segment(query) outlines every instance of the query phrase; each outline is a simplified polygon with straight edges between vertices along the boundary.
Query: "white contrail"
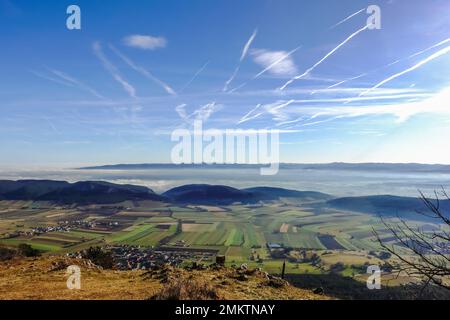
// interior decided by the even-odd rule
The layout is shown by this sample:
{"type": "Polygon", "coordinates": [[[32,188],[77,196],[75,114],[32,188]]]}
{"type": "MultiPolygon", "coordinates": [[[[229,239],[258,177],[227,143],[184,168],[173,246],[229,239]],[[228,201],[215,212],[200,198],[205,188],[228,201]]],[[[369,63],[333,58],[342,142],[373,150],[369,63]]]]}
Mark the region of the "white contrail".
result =
{"type": "Polygon", "coordinates": [[[420,51],[410,55],[405,58],[399,59],[385,66],[386,67],[387,67],[391,66],[408,59],[412,58],[428,51],[444,44],[450,42],[450,38],[448,38],[434,45],[420,51]]]}
{"type": "MultiPolygon", "coordinates": [[[[384,66],[372,70],[355,77],[343,80],[328,87],[325,89],[330,89],[338,86],[349,81],[358,79],[359,78],[369,74],[391,66],[403,61],[411,58],[421,54],[439,46],[440,46],[448,42],[450,42],[450,38],[448,38],[434,45],[415,53],[405,58],[399,59],[384,66]]],[[[321,90],[316,90],[312,92],[311,93],[311,94],[315,94],[316,92],[321,90]]],[[[351,99],[350,99],[345,102],[347,103],[351,101],[353,100],[351,99]]]]}
{"type": "MultiPolygon", "coordinates": [[[[446,43],[450,42],[450,38],[448,38],[434,45],[415,53],[405,58],[399,59],[384,66],[367,72],[355,77],[344,80],[330,86],[325,89],[330,89],[338,86],[349,81],[358,79],[368,74],[378,71],[382,69],[396,64],[400,62],[411,58],[426,52],[432,49],[442,45],[446,43]]],[[[319,90],[317,90],[310,93],[313,94],[319,90]]]]}
{"type": "Polygon", "coordinates": [[[396,64],[402,61],[402,59],[398,59],[394,61],[385,66],[386,67],[388,67],[396,64]]]}
{"type": "Polygon", "coordinates": [[[421,54],[432,49],[442,45],[449,42],[450,40],[450,38],[448,38],[436,44],[425,49],[411,55],[406,58],[411,58],[421,54]]]}
{"type": "Polygon", "coordinates": [[[326,88],[329,89],[330,89],[338,86],[349,81],[355,80],[364,76],[368,74],[369,73],[365,73],[361,74],[357,76],[349,78],[345,80],[339,82],[328,87],[326,88]]]}
{"type": "Polygon", "coordinates": [[[257,104],[255,108],[251,109],[247,114],[243,116],[237,124],[240,124],[255,118],[263,114],[263,112],[257,113],[256,115],[252,116],[251,115],[257,110],[261,107],[261,104],[257,104]]]}
{"type": "Polygon", "coordinates": [[[56,70],[50,69],[51,72],[63,80],[75,85],[79,88],[88,92],[100,99],[105,99],[105,97],[104,97],[95,90],[90,87],[82,82],[70,76],[65,73],[58,70],[56,70]]]}
{"type": "Polygon", "coordinates": [[[357,15],[361,13],[366,9],[364,8],[354,13],[337,23],[329,28],[329,30],[333,29],[346,21],[357,15]]]}
{"type": "Polygon", "coordinates": [[[134,70],[150,80],[153,81],[162,87],[167,93],[172,95],[176,95],[176,92],[168,85],[153,75],[147,70],[142,67],[137,65],[130,59],[113,46],[109,45],[110,49],[119,57],[130,67],[134,70]]]}
{"type": "Polygon", "coordinates": [[[207,61],[193,76],[182,88],[179,92],[183,92],[185,88],[187,88],[197,77],[207,66],[210,62],[211,61],[207,61]]]}
{"type": "Polygon", "coordinates": [[[355,80],[362,77],[366,75],[371,72],[368,72],[361,74],[357,76],[346,79],[338,82],[325,88],[326,89],[320,89],[312,91],[311,94],[312,95],[319,91],[330,89],[334,88],[340,85],[349,81],[355,80]]]}
{"type": "Polygon", "coordinates": [[[295,101],[296,100],[292,99],[288,101],[281,101],[281,104],[273,104],[274,106],[268,110],[270,113],[275,112],[273,113],[277,113],[278,110],[286,107],[295,102],[295,101]]]}
{"type": "Polygon", "coordinates": [[[245,82],[240,85],[234,88],[229,90],[228,93],[232,93],[240,89],[246,85],[247,85],[248,82],[245,82]]]}
{"type": "Polygon", "coordinates": [[[276,124],[276,126],[280,126],[288,124],[291,124],[299,122],[306,119],[304,118],[306,117],[299,117],[299,118],[292,120],[281,122],[276,124]]]}
{"type": "Polygon", "coordinates": [[[61,134],[61,133],[54,125],[50,120],[48,117],[43,117],[43,119],[45,119],[48,124],[53,131],[57,134],[61,134]]]}
{"type": "Polygon", "coordinates": [[[66,86],[70,87],[74,87],[73,84],[59,79],[48,76],[32,70],[29,70],[29,72],[30,72],[36,76],[46,80],[50,81],[66,86]]]}
{"type": "Polygon", "coordinates": [[[253,33],[248,40],[245,45],[241,54],[241,56],[238,64],[230,78],[226,81],[224,86],[223,89],[224,92],[228,90],[228,87],[230,84],[234,79],[239,71],[241,63],[245,58],[247,55],[249,49],[257,34],[257,29],[255,29],[253,33]]]}
{"type": "Polygon", "coordinates": [[[124,90],[128,93],[130,97],[135,98],[137,98],[135,88],[124,79],[120,74],[116,67],[107,59],[102,50],[101,44],[97,41],[93,43],[93,49],[94,53],[101,62],[106,70],[110,73],[114,80],[115,80],[120,84],[121,84],[124,90]]]}
{"type": "Polygon", "coordinates": [[[295,81],[300,79],[307,75],[312,71],[330,56],[354,37],[363,31],[367,29],[368,29],[368,25],[367,25],[353,33],[337,46],[311,67],[304,72],[304,73],[293,78],[286,82],[283,86],[278,89],[283,90],[289,85],[295,81]]]}
{"type": "Polygon", "coordinates": [[[224,92],[226,92],[228,89],[228,87],[232,81],[233,81],[237,74],[240,68],[240,63],[235,69],[233,73],[230,78],[226,81],[224,86],[222,90],[224,92]]]}
{"type": "Polygon", "coordinates": [[[240,62],[242,62],[244,60],[247,55],[249,49],[257,34],[257,29],[255,29],[253,33],[247,42],[244,47],[240,58],[240,62]]]}
{"type": "Polygon", "coordinates": [[[389,77],[378,83],[374,86],[372,88],[368,89],[358,95],[360,97],[366,94],[392,80],[405,74],[415,70],[425,64],[441,56],[450,52],[450,46],[447,46],[424,59],[420,61],[411,67],[407,69],[397,73],[389,77]]]}

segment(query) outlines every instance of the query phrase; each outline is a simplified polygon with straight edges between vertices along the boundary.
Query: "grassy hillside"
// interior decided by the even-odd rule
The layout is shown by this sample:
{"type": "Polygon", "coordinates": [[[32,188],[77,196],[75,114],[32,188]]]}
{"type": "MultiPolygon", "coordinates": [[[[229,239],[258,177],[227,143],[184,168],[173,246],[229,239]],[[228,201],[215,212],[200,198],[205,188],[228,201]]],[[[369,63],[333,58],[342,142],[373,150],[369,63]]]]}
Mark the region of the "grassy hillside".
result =
{"type": "MultiPolygon", "coordinates": [[[[327,204],[332,207],[337,209],[368,213],[383,216],[399,216],[405,219],[434,220],[419,214],[416,212],[429,212],[423,201],[419,198],[393,196],[389,195],[377,195],[375,196],[345,197],[334,199],[327,201],[327,204]]],[[[450,200],[440,200],[440,208],[445,212],[450,210],[450,200]]]]}
{"type": "Polygon", "coordinates": [[[249,271],[242,278],[236,269],[226,268],[188,271],[184,269],[167,268],[152,272],[102,270],[85,260],[56,257],[42,257],[34,259],[15,259],[0,263],[0,299],[8,300],[13,299],[85,300],[104,300],[115,299],[140,300],[152,298],[162,299],[167,298],[189,299],[194,298],[205,299],[213,297],[217,299],[255,300],[262,299],[289,299],[306,300],[329,299],[325,296],[313,294],[310,290],[299,289],[281,281],[271,281],[262,273],[249,271]],[[78,265],[81,269],[81,290],[68,290],[66,284],[67,279],[66,268],[70,265],[78,265]],[[202,293],[207,291],[208,295],[202,293]]]}

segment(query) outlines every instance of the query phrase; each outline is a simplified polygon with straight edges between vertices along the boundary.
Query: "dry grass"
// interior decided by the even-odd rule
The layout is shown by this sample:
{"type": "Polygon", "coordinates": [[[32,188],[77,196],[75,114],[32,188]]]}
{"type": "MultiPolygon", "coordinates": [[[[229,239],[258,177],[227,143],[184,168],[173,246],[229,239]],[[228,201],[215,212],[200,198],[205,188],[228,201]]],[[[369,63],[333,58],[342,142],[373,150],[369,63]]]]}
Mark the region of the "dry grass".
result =
{"type": "Polygon", "coordinates": [[[180,278],[172,281],[153,297],[153,299],[158,300],[217,300],[219,297],[216,289],[212,286],[204,281],[199,281],[191,279],[180,278]]]}
{"type": "Polygon", "coordinates": [[[362,265],[366,263],[382,265],[384,261],[375,257],[370,256],[370,259],[367,252],[334,252],[327,255],[322,255],[321,258],[326,264],[333,264],[338,262],[342,262],[343,264],[350,265],[354,264],[357,265],[362,265]]]}
{"type": "Polygon", "coordinates": [[[229,268],[198,270],[175,269],[170,267],[156,272],[103,270],[84,260],[61,257],[41,257],[34,259],[15,259],[0,263],[0,299],[6,300],[27,299],[38,300],[42,299],[57,300],[108,300],[112,299],[127,300],[162,299],[189,299],[254,300],[265,299],[284,300],[288,299],[301,300],[307,300],[328,299],[328,297],[314,294],[310,291],[296,288],[289,285],[273,286],[265,273],[253,270],[242,271],[229,268]],[[68,276],[65,269],[70,265],[78,265],[81,269],[81,290],[68,290],[66,283],[68,276]]]}
{"type": "Polygon", "coordinates": [[[212,223],[183,223],[182,226],[182,231],[185,232],[209,232],[214,231],[216,224],[212,223]]]}
{"type": "Polygon", "coordinates": [[[59,258],[40,258],[36,259],[15,260],[0,264],[0,299],[6,300],[25,299],[76,300],[103,300],[116,299],[139,300],[148,298],[151,294],[155,294],[162,288],[162,284],[157,281],[142,281],[141,271],[132,271],[124,272],[109,270],[103,270],[85,264],[83,260],[59,258]],[[68,276],[66,272],[66,267],[72,264],[80,266],[81,270],[81,290],[68,290],[66,283],[68,276]]]}
{"type": "Polygon", "coordinates": [[[280,227],[279,232],[282,233],[287,233],[289,228],[289,224],[283,223],[280,227]]]}

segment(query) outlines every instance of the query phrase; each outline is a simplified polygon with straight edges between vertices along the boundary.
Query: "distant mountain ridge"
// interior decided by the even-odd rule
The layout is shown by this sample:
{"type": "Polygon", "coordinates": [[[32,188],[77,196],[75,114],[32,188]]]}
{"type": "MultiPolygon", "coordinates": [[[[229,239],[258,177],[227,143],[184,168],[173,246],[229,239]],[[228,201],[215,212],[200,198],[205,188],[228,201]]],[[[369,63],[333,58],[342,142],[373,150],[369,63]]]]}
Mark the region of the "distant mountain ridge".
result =
{"type": "Polygon", "coordinates": [[[220,204],[224,205],[236,202],[256,202],[252,193],[227,186],[200,184],[192,184],[190,185],[185,185],[173,188],[163,193],[162,195],[168,198],[170,201],[178,203],[207,204],[220,204]]]}
{"type": "Polygon", "coordinates": [[[161,201],[166,200],[161,196],[156,194],[150,189],[146,187],[131,185],[122,185],[99,181],[83,181],[74,183],[70,183],[65,181],[39,180],[20,180],[16,181],[4,180],[0,180],[0,200],[21,200],[44,201],[52,201],[65,204],[79,203],[77,204],[116,203],[128,200],[156,200],[161,201]]]}
{"type": "Polygon", "coordinates": [[[17,200],[52,201],[65,204],[116,203],[128,200],[150,200],[188,204],[201,204],[224,205],[238,202],[248,204],[264,201],[270,201],[282,198],[295,198],[305,200],[329,200],[332,196],[318,192],[289,190],[281,188],[265,187],[258,187],[243,189],[239,189],[228,186],[201,184],[195,184],[185,185],[173,188],[159,195],[147,187],[132,185],[123,185],[100,181],[82,181],[74,183],[63,181],[41,180],[20,180],[16,181],[0,180],[0,200],[17,200]]]}
{"type": "MultiPolygon", "coordinates": [[[[334,208],[339,209],[372,214],[383,216],[400,216],[403,218],[423,218],[420,220],[429,220],[424,216],[420,215],[416,212],[430,213],[429,212],[421,198],[393,196],[391,195],[376,195],[374,196],[344,197],[328,200],[327,205],[334,208]]],[[[450,213],[450,200],[445,199],[439,201],[440,208],[443,212],[450,213]]]]}
{"type": "Polygon", "coordinates": [[[299,191],[280,188],[268,187],[258,187],[242,189],[238,189],[227,186],[202,184],[191,184],[173,188],[161,194],[171,201],[177,203],[208,204],[225,205],[240,202],[249,204],[264,201],[278,200],[281,198],[295,198],[303,200],[323,200],[331,198],[332,196],[319,192],[305,191],[299,191]]]}
{"type": "MultiPolygon", "coordinates": [[[[325,207],[384,216],[394,216],[398,215],[404,218],[418,218],[417,211],[426,211],[425,205],[419,198],[382,195],[336,198],[331,195],[319,192],[309,191],[301,191],[265,186],[240,189],[222,185],[190,184],[173,188],[161,194],[156,193],[147,187],[132,185],[123,185],[100,181],[82,181],[74,183],[63,181],[41,180],[20,180],[16,181],[0,180],[0,200],[50,201],[63,204],[100,204],[117,203],[125,201],[150,200],[184,205],[188,204],[197,205],[229,205],[234,203],[253,204],[263,201],[276,201],[287,198],[308,202],[317,208],[325,207]]],[[[440,207],[446,213],[450,213],[450,200],[441,200],[440,207]]]]}
{"type": "Polygon", "coordinates": [[[324,193],[313,191],[301,191],[282,188],[272,187],[262,186],[264,187],[255,187],[243,189],[244,191],[251,192],[257,196],[259,195],[267,200],[273,199],[286,198],[300,198],[304,200],[326,200],[334,197],[324,193]]]}
{"type": "MultiPolygon", "coordinates": [[[[443,172],[450,173],[450,165],[440,164],[401,163],[346,163],[337,162],[333,163],[318,163],[312,164],[290,163],[280,163],[279,168],[284,169],[324,170],[339,170],[362,171],[377,171],[410,172],[443,172]]],[[[199,168],[224,169],[253,168],[257,169],[262,166],[258,164],[183,164],[159,163],[145,163],[141,164],[119,164],[83,167],[76,169],[85,170],[138,170],[161,169],[186,168],[199,168]]]]}

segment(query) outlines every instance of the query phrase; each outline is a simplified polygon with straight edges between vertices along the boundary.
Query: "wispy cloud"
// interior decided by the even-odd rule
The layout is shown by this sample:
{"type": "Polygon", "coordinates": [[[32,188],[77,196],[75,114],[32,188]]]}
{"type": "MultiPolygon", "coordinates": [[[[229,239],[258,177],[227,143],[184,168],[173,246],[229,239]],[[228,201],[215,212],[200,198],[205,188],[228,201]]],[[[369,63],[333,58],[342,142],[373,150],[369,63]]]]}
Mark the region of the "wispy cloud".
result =
{"type": "MultiPolygon", "coordinates": [[[[329,89],[330,98],[324,97],[312,99],[302,99],[280,100],[271,103],[263,104],[259,104],[242,117],[237,123],[240,124],[265,116],[269,116],[276,126],[288,125],[291,126],[301,122],[308,122],[307,119],[312,120],[320,117],[307,126],[330,121],[344,117],[349,117],[363,115],[392,114],[398,118],[405,119],[406,112],[398,106],[403,105],[413,98],[420,102],[433,97],[433,94],[419,91],[414,91],[410,89],[393,91],[388,90],[374,91],[372,95],[355,98],[355,102],[359,102],[359,104],[351,107],[342,107],[342,103],[348,100],[348,94],[355,92],[355,88],[347,88],[344,90],[329,89]],[[336,93],[346,93],[347,96],[336,97],[336,93]],[[393,111],[389,112],[389,107],[393,107],[393,111]]],[[[365,90],[362,88],[358,88],[357,91],[365,90]]],[[[328,94],[321,91],[320,94],[328,94]]]]}
{"type": "Polygon", "coordinates": [[[176,95],[176,92],[167,84],[156,77],[147,70],[144,68],[135,64],[131,59],[126,56],[113,46],[109,45],[110,49],[120,58],[131,68],[135,71],[139,73],[148,79],[154,82],[163,88],[167,93],[172,95],[176,95]]]}
{"type": "Polygon", "coordinates": [[[194,111],[193,115],[197,121],[198,120],[207,121],[214,112],[218,111],[221,107],[220,105],[216,104],[216,102],[211,102],[201,107],[195,111],[194,111]]]}
{"type": "Polygon", "coordinates": [[[268,114],[272,115],[273,119],[276,121],[285,121],[288,119],[284,113],[280,110],[292,104],[296,100],[291,100],[287,101],[283,100],[280,100],[273,103],[265,104],[263,105],[259,103],[256,107],[251,110],[238,121],[238,124],[241,124],[257,118],[264,114],[268,114]]]}
{"type": "Polygon", "coordinates": [[[296,101],[292,99],[288,101],[278,101],[272,104],[266,105],[265,107],[268,113],[272,114],[274,121],[280,122],[281,121],[287,121],[289,118],[284,112],[280,111],[282,109],[290,105],[296,101]]]}
{"type": "MultiPolygon", "coordinates": [[[[428,93],[410,92],[410,93],[389,94],[381,95],[377,94],[352,98],[352,101],[364,101],[369,102],[381,100],[395,100],[408,99],[427,98],[432,95],[428,93]]],[[[339,97],[335,98],[331,98],[311,99],[298,99],[294,101],[297,103],[328,103],[347,102],[349,99],[346,97],[339,97]]]]}
{"type": "Polygon", "coordinates": [[[368,27],[367,25],[353,33],[348,37],[332,50],[329,52],[321,59],[317,62],[311,67],[309,68],[302,74],[294,77],[288,81],[281,87],[280,86],[280,90],[283,90],[288,86],[295,81],[300,79],[306,76],[330,56],[354,37],[365,30],[369,28],[368,27]]]}
{"type": "Polygon", "coordinates": [[[254,62],[262,66],[264,70],[257,74],[254,79],[258,77],[267,71],[273,74],[278,75],[292,75],[298,73],[297,67],[294,62],[290,57],[292,53],[299,49],[297,48],[290,52],[282,51],[271,51],[264,49],[256,49],[252,50],[251,55],[253,56],[254,62]]]}
{"type": "Polygon", "coordinates": [[[407,120],[412,116],[423,113],[446,114],[450,114],[450,110],[448,107],[448,102],[450,98],[450,87],[447,87],[434,95],[424,100],[406,103],[390,103],[381,105],[359,106],[344,107],[322,108],[318,114],[318,116],[334,116],[339,118],[352,117],[357,117],[371,115],[394,115],[399,123],[407,120]]]}
{"type": "Polygon", "coordinates": [[[213,101],[202,106],[190,114],[188,114],[186,110],[187,104],[182,104],[175,106],[175,110],[182,120],[183,120],[187,123],[192,124],[194,120],[200,120],[204,122],[205,122],[210,118],[213,113],[219,110],[220,110],[221,106],[217,104],[213,101]]]}
{"type": "Polygon", "coordinates": [[[237,75],[239,71],[242,62],[245,58],[246,57],[251,45],[255,38],[257,34],[257,29],[255,29],[253,33],[247,41],[242,51],[239,62],[237,66],[231,76],[225,83],[223,90],[224,92],[227,91],[229,86],[234,79],[237,75]]]}
{"type": "Polygon", "coordinates": [[[62,141],[59,143],[68,145],[85,144],[91,144],[92,142],[93,141],[85,140],[64,140],[66,141],[62,141]]]}
{"type": "MultiPolygon", "coordinates": [[[[267,65],[265,65],[264,64],[264,60],[259,63],[264,65],[263,66],[265,66],[265,69],[264,69],[253,77],[253,79],[256,79],[266,72],[268,71],[272,71],[273,70],[271,69],[276,68],[273,72],[277,74],[280,72],[280,68],[283,69],[289,69],[290,66],[292,71],[296,71],[296,67],[294,62],[293,61],[290,57],[291,55],[301,48],[301,46],[298,47],[282,55],[277,59],[276,59],[271,63],[267,65]],[[283,66],[278,66],[283,62],[283,66]]],[[[255,58],[255,62],[257,62],[257,64],[259,59],[265,60],[264,59],[264,58],[260,56],[256,56],[255,58]]],[[[281,52],[284,53],[284,51],[278,51],[279,54],[281,52]]],[[[255,54],[257,55],[256,51],[255,54]]],[[[273,55],[272,58],[274,58],[273,55]]]]}
{"type": "Polygon", "coordinates": [[[177,105],[175,108],[175,110],[180,117],[182,119],[187,122],[189,119],[189,115],[188,117],[185,107],[186,109],[187,104],[184,103],[184,104],[177,105]]]}
{"type": "Polygon", "coordinates": [[[127,36],[123,39],[123,43],[128,46],[131,47],[147,50],[153,50],[159,48],[164,48],[167,44],[167,40],[163,37],[156,37],[148,35],[139,35],[135,34],[137,35],[131,35],[127,36]]]}
{"type": "MultiPolygon", "coordinates": [[[[266,128],[254,129],[251,128],[243,130],[237,130],[233,131],[232,136],[247,136],[250,134],[284,134],[297,133],[304,132],[304,130],[294,129],[278,129],[266,128]]],[[[209,128],[208,131],[210,130],[216,134],[226,136],[224,135],[230,134],[229,129],[217,128],[209,128]]],[[[169,135],[173,133],[170,131],[160,131],[159,134],[164,135],[169,135]]],[[[197,132],[195,131],[190,133],[195,136],[202,135],[205,133],[201,132],[197,132]]]]}
{"type": "Polygon", "coordinates": [[[350,15],[337,23],[329,28],[329,30],[333,29],[343,23],[355,16],[361,13],[367,9],[364,8],[350,15]]]}
{"type": "MultiPolygon", "coordinates": [[[[275,126],[290,125],[286,128],[293,128],[318,125],[324,123],[347,118],[354,118],[368,116],[393,116],[397,123],[401,123],[418,114],[433,114],[450,115],[450,110],[447,105],[450,98],[450,87],[448,87],[432,95],[423,95],[421,99],[410,101],[406,95],[397,97],[400,99],[389,99],[392,97],[379,97],[384,102],[378,101],[368,104],[362,100],[358,100],[362,103],[352,106],[341,106],[342,99],[323,99],[324,103],[316,104],[312,104],[307,100],[294,100],[288,110],[282,110],[282,116],[279,115],[273,120],[278,121],[275,126]],[[284,118],[287,120],[279,121],[284,118]]],[[[360,97],[357,99],[366,98],[372,98],[370,97],[360,97]]]]}
{"type": "MultiPolygon", "coordinates": [[[[274,74],[283,74],[287,70],[296,70],[291,73],[293,74],[298,71],[294,61],[289,57],[294,53],[302,47],[300,46],[288,52],[282,51],[270,51],[262,49],[256,49],[251,53],[254,57],[254,61],[259,64],[265,67],[262,71],[255,75],[251,80],[255,80],[261,76],[266,72],[270,71],[274,74]]],[[[247,81],[232,89],[228,93],[232,93],[242,88],[247,85],[249,81],[247,81]]]]}
{"type": "Polygon", "coordinates": [[[93,49],[94,53],[101,62],[105,69],[110,73],[114,80],[116,80],[123,88],[128,94],[129,96],[133,98],[137,98],[135,88],[121,76],[118,70],[106,57],[103,52],[101,45],[98,41],[97,41],[93,43],[93,49]]]}

